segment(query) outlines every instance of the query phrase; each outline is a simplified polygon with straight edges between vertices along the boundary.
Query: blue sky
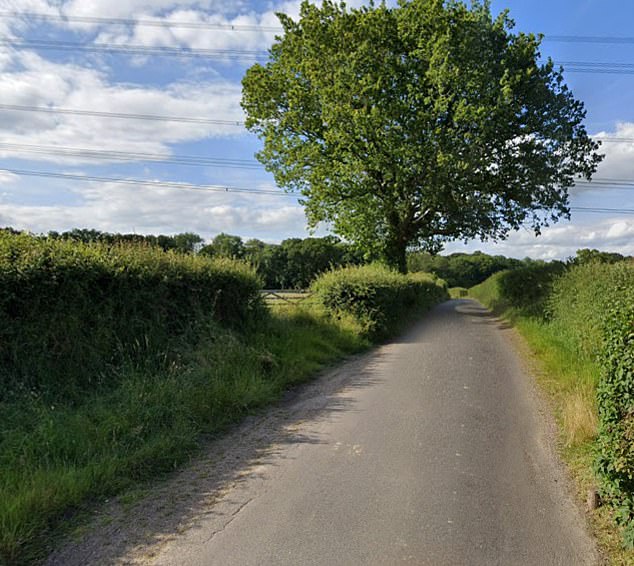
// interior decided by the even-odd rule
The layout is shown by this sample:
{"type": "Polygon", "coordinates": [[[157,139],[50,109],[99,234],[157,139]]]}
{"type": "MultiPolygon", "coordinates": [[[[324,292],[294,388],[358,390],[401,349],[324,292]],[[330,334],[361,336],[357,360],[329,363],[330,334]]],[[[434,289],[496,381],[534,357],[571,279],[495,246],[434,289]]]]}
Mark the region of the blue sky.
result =
{"type": "MultiPolygon", "coordinates": [[[[243,117],[239,105],[241,76],[254,59],[252,54],[228,61],[218,57],[192,58],[34,48],[32,41],[75,42],[90,47],[100,44],[247,51],[267,49],[274,34],[261,28],[277,26],[275,11],[297,14],[299,3],[291,0],[264,2],[212,0],[0,0],[0,74],[0,224],[41,232],[82,227],[136,233],[170,233],[193,231],[209,238],[222,231],[274,242],[289,237],[308,236],[302,209],[291,196],[193,190],[156,185],[134,185],[102,179],[121,178],[238,187],[266,191],[276,190],[273,179],[252,160],[260,141],[237,125],[204,122],[200,119],[240,122],[243,117]],[[76,18],[95,17],[222,25],[255,26],[257,31],[233,31],[216,28],[187,28],[55,19],[59,14],[76,18]],[[103,178],[88,182],[10,173],[6,169],[103,178]],[[111,114],[101,115],[10,110],[6,105],[57,108],[111,114]],[[190,120],[178,122],[113,118],[112,113],[175,116],[190,120]],[[221,159],[221,163],[206,162],[195,166],[173,163],[179,155],[221,159]],[[15,13],[50,14],[46,20],[15,13]],[[103,152],[126,152],[126,162],[116,155],[103,152]]],[[[496,0],[491,3],[494,13],[508,8],[519,30],[546,33],[542,53],[556,61],[634,63],[634,44],[567,43],[548,40],[548,36],[633,36],[634,4],[628,1],[570,0],[496,0]]],[[[524,230],[497,244],[477,242],[450,244],[446,251],[478,249],[517,257],[564,258],[583,246],[634,254],[634,215],[622,213],[596,214],[576,211],[571,222],[560,222],[537,238],[524,230]]],[[[633,74],[566,72],[566,79],[576,96],[586,102],[588,129],[592,135],[634,139],[633,74]]],[[[634,189],[607,188],[573,188],[572,206],[634,209],[634,189]]],[[[634,179],[634,142],[605,143],[602,148],[607,156],[596,176],[605,179],[634,179]]]]}

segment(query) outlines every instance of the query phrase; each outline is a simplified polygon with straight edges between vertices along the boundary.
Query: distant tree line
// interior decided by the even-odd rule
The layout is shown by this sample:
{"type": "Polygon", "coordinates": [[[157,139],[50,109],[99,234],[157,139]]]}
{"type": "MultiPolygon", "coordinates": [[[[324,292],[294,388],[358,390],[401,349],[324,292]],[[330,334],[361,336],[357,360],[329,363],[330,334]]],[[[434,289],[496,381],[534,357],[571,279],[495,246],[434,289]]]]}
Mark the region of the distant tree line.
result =
{"type": "Polygon", "coordinates": [[[284,240],[279,244],[269,244],[257,239],[250,239],[245,242],[238,236],[221,233],[214,238],[212,242],[201,249],[199,253],[215,257],[228,257],[245,260],[251,263],[262,278],[266,288],[306,288],[317,275],[329,269],[349,265],[358,265],[367,262],[368,258],[356,248],[332,236],[320,238],[292,238],[284,240]]]}
{"type": "Polygon", "coordinates": [[[151,235],[111,233],[88,229],[74,229],[66,232],[48,232],[47,237],[55,239],[71,240],[83,242],[101,242],[109,245],[130,244],[157,246],[166,251],[171,250],[182,253],[198,253],[211,257],[221,257],[244,260],[252,264],[262,279],[266,288],[306,288],[317,275],[331,268],[365,263],[367,258],[355,248],[332,236],[320,238],[292,238],[284,240],[279,244],[269,244],[257,239],[242,240],[240,236],[220,233],[209,243],[205,245],[202,237],[197,234],[188,232],[174,235],[151,235]]]}
{"type": "MultiPolygon", "coordinates": [[[[223,257],[243,260],[252,264],[262,279],[265,288],[288,289],[307,288],[317,275],[332,268],[368,263],[377,259],[334,236],[318,238],[289,238],[278,244],[266,243],[257,239],[243,240],[240,236],[221,233],[208,243],[198,234],[187,232],[171,235],[152,235],[112,233],[89,229],[75,229],[64,232],[52,231],[42,237],[85,242],[101,242],[109,245],[130,244],[155,246],[180,253],[198,253],[211,257],[223,257]]],[[[445,280],[450,287],[471,287],[480,283],[496,272],[543,264],[546,262],[526,258],[521,260],[498,255],[493,256],[479,251],[472,253],[455,253],[447,255],[437,255],[418,251],[407,254],[408,270],[412,272],[430,272],[445,280]]],[[[592,262],[611,263],[633,259],[618,253],[587,249],[578,249],[575,256],[563,262],[550,262],[571,265],[579,265],[592,262]]],[[[14,234],[20,232],[9,227],[0,229],[14,234]]]]}
{"type": "Polygon", "coordinates": [[[204,239],[197,234],[188,232],[177,234],[172,236],[166,235],[148,235],[129,233],[125,234],[104,232],[92,229],[73,229],[73,230],[62,232],[52,231],[48,232],[47,237],[54,239],[71,240],[85,243],[98,242],[110,245],[123,244],[135,244],[155,246],[159,247],[166,251],[171,250],[183,253],[192,253],[198,250],[204,243],[204,239]]]}
{"type": "Polygon", "coordinates": [[[483,281],[493,274],[499,271],[518,268],[524,265],[525,261],[506,257],[499,255],[493,256],[477,251],[472,254],[462,253],[454,253],[446,256],[442,255],[434,255],[424,252],[415,252],[408,255],[408,270],[414,272],[430,272],[445,280],[450,287],[462,287],[469,288],[483,281]]]}

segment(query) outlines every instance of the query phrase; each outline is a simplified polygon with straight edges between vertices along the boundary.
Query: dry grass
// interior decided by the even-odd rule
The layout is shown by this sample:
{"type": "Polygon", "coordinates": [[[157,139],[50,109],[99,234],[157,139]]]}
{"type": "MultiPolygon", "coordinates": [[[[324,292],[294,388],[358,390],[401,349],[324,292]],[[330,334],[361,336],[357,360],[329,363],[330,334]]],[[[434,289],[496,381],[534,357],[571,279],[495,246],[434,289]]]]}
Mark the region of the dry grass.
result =
{"type": "Polygon", "coordinates": [[[566,393],[562,400],[561,409],[561,416],[562,432],[567,446],[576,446],[594,440],[597,434],[598,424],[594,387],[587,384],[582,384],[577,388],[566,393]]]}

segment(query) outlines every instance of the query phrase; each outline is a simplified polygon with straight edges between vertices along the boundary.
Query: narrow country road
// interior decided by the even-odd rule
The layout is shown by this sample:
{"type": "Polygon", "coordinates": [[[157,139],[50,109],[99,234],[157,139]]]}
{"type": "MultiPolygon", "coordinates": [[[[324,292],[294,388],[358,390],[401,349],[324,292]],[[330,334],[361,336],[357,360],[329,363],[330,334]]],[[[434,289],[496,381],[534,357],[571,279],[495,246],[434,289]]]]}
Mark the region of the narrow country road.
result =
{"type": "Polygon", "coordinates": [[[221,465],[224,480],[200,491],[195,482],[180,481],[193,492],[181,507],[178,534],[153,533],[152,543],[116,545],[120,556],[106,559],[95,548],[82,556],[80,546],[51,564],[84,563],[149,564],[172,566],[393,565],[403,563],[422,565],[576,565],[597,563],[596,549],[585,531],[582,514],[566,495],[564,477],[552,453],[552,432],[540,411],[540,405],[503,325],[474,301],[454,300],[438,306],[404,336],[348,363],[307,388],[269,418],[255,419],[225,441],[220,465],[210,455],[209,466],[221,465]]]}

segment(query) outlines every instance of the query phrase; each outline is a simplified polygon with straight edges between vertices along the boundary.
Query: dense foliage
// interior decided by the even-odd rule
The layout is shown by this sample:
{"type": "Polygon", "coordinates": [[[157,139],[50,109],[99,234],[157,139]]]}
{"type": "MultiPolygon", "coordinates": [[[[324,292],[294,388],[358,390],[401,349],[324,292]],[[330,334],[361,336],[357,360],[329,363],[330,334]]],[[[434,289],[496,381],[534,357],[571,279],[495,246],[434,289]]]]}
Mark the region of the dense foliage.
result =
{"type": "Polygon", "coordinates": [[[390,8],[385,2],[350,10],[344,3],[325,1],[318,6],[304,0],[297,21],[279,14],[283,31],[270,49],[267,63],[251,66],[243,80],[242,105],[247,115],[246,126],[263,140],[264,148],[257,156],[274,175],[278,185],[302,194],[310,225],[328,221],[337,233],[369,250],[382,253],[391,265],[406,270],[406,249],[416,247],[437,251],[445,240],[503,238],[526,223],[538,233],[541,227],[568,213],[568,191],[577,176],[591,178],[601,157],[582,123],[586,112],[565,85],[562,72],[549,60],[541,62],[540,39],[532,34],[512,33],[513,23],[505,12],[494,19],[488,2],[409,0],[390,8]]]}
{"type": "Polygon", "coordinates": [[[158,248],[120,245],[84,244],[73,241],[36,238],[28,235],[3,232],[0,237],[0,399],[21,390],[61,390],[71,392],[96,386],[112,377],[122,363],[153,359],[157,356],[168,357],[184,342],[193,341],[210,320],[231,326],[244,325],[258,308],[260,281],[247,265],[228,260],[211,260],[207,258],[162,251],[158,248]]]}
{"type": "Polygon", "coordinates": [[[57,240],[58,239],[86,243],[92,243],[96,242],[109,245],[124,244],[133,244],[153,246],[159,247],[165,251],[171,250],[183,253],[192,253],[202,244],[203,240],[198,234],[187,232],[174,235],[153,235],[110,233],[92,229],[74,229],[66,232],[60,232],[52,231],[47,234],[48,238],[57,240]]]}
{"type": "Polygon", "coordinates": [[[446,284],[431,275],[422,273],[407,275],[401,274],[380,265],[372,265],[342,268],[325,273],[313,283],[312,288],[327,311],[337,316],[352,316],[365,330],[368,335],[374,338],[385,337],[392,333],[415,313],[420,313],[448,297],[446,284]]]}
{"type": "Polygon", "coordinates": [[[546,263],[540,262],[513,270],[503,272],[498,280],[500,296],[511,305],[526,314],[538,316],[547,316],[545,309],[549,297],[553,281],[566,270],[565,263],[555,261],[546,263]]]}
{"type": "Polygon", "coordinates": [[[598,458],[597,467],[602,483],[603,497],[617,509],[617,518],[624,526],[625,541],[629,547],[634,547],[634,263],[630,261],[615,261],[613,254],[588,253],[592,250],[583,250],[577,256],[577,260],[564,276],[555,281],[549,303],[550,314],[554,323],[571,336],[578,349],[578,355],[598,360],[600,367],[597,391],[599,426],[597,445],[598,458]]]}
{"type": "Polygon", "coordinates": [[[317,276],[329,269],[347,265],[356,265],[364,262],[364,256],[355,248],[331,236],[320,238],[292,238],[284,240],[279,244],[270,244],[254,239],[243,242],[239,236],[219,234],[212,243],[202,248],[201,253],[215,257],[229,257],[245,259],[254,266],[258,274],[262,279],[266,288],[273,289],[306,289],[317,276]]]}
{"type": "Polygon", "coordinates": [[[413,252],[408,255],[408,268],[410,272],[425,272],[432,273],[446,281],[449,287],[462,287],[469,288],[480,283],[496,272],[518,268],[526,264],[527,262],[498,255],[493,256],[477,251],[472,254],[460,253],[455,253],[447,255],[435,255],[425,252],[413,252]]]}

